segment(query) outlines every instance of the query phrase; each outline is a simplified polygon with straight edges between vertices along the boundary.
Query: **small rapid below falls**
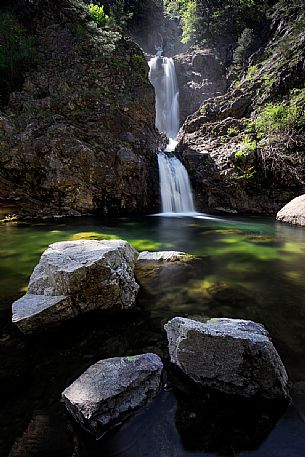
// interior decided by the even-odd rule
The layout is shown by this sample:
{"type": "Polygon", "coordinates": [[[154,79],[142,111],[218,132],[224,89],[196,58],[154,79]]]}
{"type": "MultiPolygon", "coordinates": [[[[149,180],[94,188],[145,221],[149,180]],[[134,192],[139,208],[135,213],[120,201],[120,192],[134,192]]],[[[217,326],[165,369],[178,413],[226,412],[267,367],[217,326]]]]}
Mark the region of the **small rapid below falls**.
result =
{"type": "Polygon", "coordinates": [[[189,177],[186,169],[179,159],[172,155],[168,155],[165,153],[174,151],[177,143],[175,140],[178,134],[180,124],[179,117],[179,93],[174,62],[172,58],[157,56],[149,61],[150,72],[149,73],[149,78],[155,89],[156,101],[156,126],[160,132],[165,133],[169,139],[169,144],[164,152],[158,152],[158,160],[162,209],[162,213],[194,213],[195,211],[189,177]]]}

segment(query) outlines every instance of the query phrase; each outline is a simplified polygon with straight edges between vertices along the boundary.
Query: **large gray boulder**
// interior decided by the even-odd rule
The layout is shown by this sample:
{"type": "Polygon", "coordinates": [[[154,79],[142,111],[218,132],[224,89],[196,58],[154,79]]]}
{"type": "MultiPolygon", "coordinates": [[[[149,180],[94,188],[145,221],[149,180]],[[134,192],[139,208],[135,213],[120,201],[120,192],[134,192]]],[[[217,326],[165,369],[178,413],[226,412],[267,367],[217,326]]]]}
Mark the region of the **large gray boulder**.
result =
{"type": "Polygon", "coordinates": [[[141,407],[149,404],[159,391],[161,383],[161,374],[163,367],[161,360],[157,355],[150,353],[141,355],[113,358],[101,360],[90,367],[62,393],[62,397],[69,412],[84,428],[96,435],[110,427],[119,423],[132,413],[141,407]]]}
{"type": "Polygon", "coordinates": [[[305,194],[292,200],[281,209],[277,214],[277,220],[279,221],[288,223],[296,225],[305,226],[305,194]]]}
{"type": "Polygon", "coordinates": [[[42,255],[30,278],[28,293],[13,304],[13,322],[25,333],[30,333],[60,321],[73,318],[82,313],[97,309],[130,309],[134,304],[139,287],[134,278],[134,265],[139,253],[125,241],[119,240],[104,241],[86,240],[53,243],[42,255]]]}
{"type": "Polygon", "coordinates": [[[178,366],[187,376],[200,385],[210,387],[229,394],[237,394],[247,397],[258,396],[270,399],[288,399],[288,377],[284,366],[266,331],[263,326],[251,321],[232,319],[212,319],[205,323],[184,318],[176,317],[168,322],[165,326],[169,343],[169,350],[171,362],[178,366]]]}

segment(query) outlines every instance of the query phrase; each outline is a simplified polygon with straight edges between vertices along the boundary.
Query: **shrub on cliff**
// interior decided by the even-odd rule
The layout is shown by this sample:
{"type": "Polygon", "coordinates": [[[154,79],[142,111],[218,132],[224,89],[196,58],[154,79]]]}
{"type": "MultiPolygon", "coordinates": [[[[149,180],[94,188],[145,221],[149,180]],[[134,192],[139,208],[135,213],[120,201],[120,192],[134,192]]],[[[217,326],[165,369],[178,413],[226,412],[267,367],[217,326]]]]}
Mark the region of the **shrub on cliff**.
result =
{"type": "Polygon", "coordinates": [[[89,12],[92,19],[95,23],[102,27],[104,27],[108,26],[110,17],[105,13],[104,8],[103,6],[100,6],[96,4],[90,3],[89,6],[89,12]]]}

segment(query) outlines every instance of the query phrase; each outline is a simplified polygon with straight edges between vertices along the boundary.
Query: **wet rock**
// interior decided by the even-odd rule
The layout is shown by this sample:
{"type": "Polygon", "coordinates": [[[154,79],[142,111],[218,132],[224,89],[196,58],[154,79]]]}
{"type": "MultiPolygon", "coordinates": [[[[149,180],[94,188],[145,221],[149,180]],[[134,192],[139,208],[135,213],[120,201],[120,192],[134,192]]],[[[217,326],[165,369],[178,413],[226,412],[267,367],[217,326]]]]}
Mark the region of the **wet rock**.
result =
{"type": "Polygon", "coordinates": [[[187,376],[200,385],[216,389],[228,394],[234,394],[249,397],[257,396],[269,399],[287,399],[289,395],[287,386],[288,380],[285,368],[264,327],[260,324],[250,321],[235,319],[212,319],[204,323],[184,318],[176,317],[167,323],[165,327],[169,344],[169,351],[172,363],[178,366],[187,376]]]}
{"type": "Polygon", "coordinates": [[[103,241],[91,240],[79,240],[51,244],[42,255],[30,278],[28,294],[13,304],[13,322],[25,333],[29,333],[64,320],[76,317],[79,314],[98,309],[127,309],[133,307],[139,287],[134,278],[134,266],[138,253],[126,241],[120,240],[103,241]]]}
{"type": "Polygon", "coordinates": [[[62,393],[62,397],[68,410],[76,420],[86,429],[96,435],[108,428],[119,423],[141,407],[149,404],[159,391],[163,365],[160,358],[153,353],[126,357],[119,357],[102,360],[93,365],[86,371],[62,393]]]}
{"type": "MultiPolygon", "coordinates": [[[[135,271],[136,279],[140,286],[143,294],[143,292],[155,295],[162,291],[161,295],[167,302],[167,296],[166,291],[168,290],[171,295],[170,301],[174,300],[172,294],[174,289],[176,289],[177,284],[182,284],[193,265],[195,264],[196,258],[189,254],[177,251],[163,251],[151,252],[145,251],[140,253],[135,266],[135,271]]],[[[175,297],[174,302],[177,303],[177,297],[175,297]]]]}
{"type": "Polygon", "coordinates": [[[280,210],[277,214],[277,220],[283,222],[284,222],[296,225],[305,226],[305,195],[300,195],[302,196],[297,197],[291,201],[280,210]]]}
{"type": "Polygon", "coordinates": [[[193,256],[183,252],[175,251],[160,251],[154,252],[144,251],[139,254],[137,264],[142,263],[150,262],[154,263],[175,262],[183,262],[191,260],[195,258],[193,256]]]}

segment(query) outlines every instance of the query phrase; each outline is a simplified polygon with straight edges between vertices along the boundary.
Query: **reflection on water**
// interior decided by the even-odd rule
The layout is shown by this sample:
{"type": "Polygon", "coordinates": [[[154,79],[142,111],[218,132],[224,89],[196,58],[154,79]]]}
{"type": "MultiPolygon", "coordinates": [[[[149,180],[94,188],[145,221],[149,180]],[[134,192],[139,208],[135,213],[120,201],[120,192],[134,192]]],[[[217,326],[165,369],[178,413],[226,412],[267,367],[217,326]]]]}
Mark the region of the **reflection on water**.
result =
{"type": "Polygon", "coordinates": [[[305,229],[275,223],[271,220],[254,218],[207,218],[194,217],[178,218],[155,217],[110,219],[82,218],[61,220],[58,224],[4,225],[0,227],[1,244],[0,309],[0,380],[2,399],[0,417],[0,448],[5,456],[18,436],[23,438],[15,446],[10,457],[39,455],[74,456],[170,457],[232,455],[261,457],[266,456],[304,457],[305,441],[305,363],[305,229]],[[173,392],[161,394],[149,410],[138,415],[118,431],[99,443],[80,431],[68,417],[59,401],[61,391],[89,366],[101,358],[148,352],[155,352],[167,360],[167,347],[162,327],[167,320],[176,315],[204,319],[210,317],[238,317],[262,322],[267,328],[288,369],[290,379],[294,387],[294,402],[276,426],[264,415],[252,422],[254,416],[250,414],[244,418],[242,411],[230,416],[229,412],[237,409],[231,406],[227,411],[210,402],[196,412],[194,404],[173,392]],[[33,338],[24,338],[10,323],[10,306],[12,301],[24,293],[28,278],[41,253],[52,242],[76,239],[112,239],[125,238],[138,250],[180,250],[199,256],[195,262],[178,268],[172,265],[149,272],[136,272],[143,286],[138,298],[138,306],[134,311],[118,316],[105,315],[83,316],[75,322],[66,324],[61,330],[33,338]],[[248,441],[247,426],[260,432],[253,435],[248,441]]]}

